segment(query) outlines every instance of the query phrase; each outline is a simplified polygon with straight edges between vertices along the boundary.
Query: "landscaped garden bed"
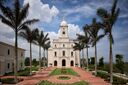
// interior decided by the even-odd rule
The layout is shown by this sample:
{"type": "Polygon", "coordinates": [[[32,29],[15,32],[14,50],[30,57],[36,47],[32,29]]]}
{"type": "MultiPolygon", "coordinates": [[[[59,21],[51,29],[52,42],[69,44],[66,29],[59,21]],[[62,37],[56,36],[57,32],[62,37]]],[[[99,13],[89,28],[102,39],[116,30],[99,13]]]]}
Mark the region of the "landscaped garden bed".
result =
{"type": "Polygon", "coordinates": [[[64,75],[62,74],[68,75],[66,74],[71,75],[78,76],[78,75],[73,69],[69,68],[56,68],[56,69],[52,71],[50,75],[64,75]]]}
{"type": "MultiPolygon", "coordinates": [[[[4,78],[2,79],[1,80],[2,84],[16,84],[14,78],[4,78]]],[[[18,79],[18,83],[19,82],[23,81],[23,79],[18,79]]]]}
{"type": "MultiPolygon", "coordinates": [[[[127,80],[120,78],[114,76],[113,79],[113,84],[111,85],[126,85],[128,82],[128,80],[127,80]]],[[[110,81],[110,77],[109,74],[104,72],[99,71],[97,72],[97,76],[98,76],[104,79],[104,80],[109,82],[110,81]]]]}
{"type": "Polygon", "coordinates": [[[71,78],[67,76],[59,76],[58,79],[63,80],[69,80],[71,78]]]}
{"type": "MultiPolygon", "coordinates": [[[[30,76],[30,68],[26,67],[28,68],[26,68],[23,70],[18,71],[17,75],[20,76],[30,76]]],[[[5,76],[13,76],[15,74],[12,72],[8,72],[10,73],[6,73],[5,76]]],[[[38,67],[32,67],[32,71],[37,71],[38,69],[38,67]]]]}
{"type": "Polygon", "coordinates": [[[84,81],[80,81],[75,83],[69,84],[58,84],[52,83],[48,81],[43,81],[38,85],[90,85],[88,83],[84,81]]]}

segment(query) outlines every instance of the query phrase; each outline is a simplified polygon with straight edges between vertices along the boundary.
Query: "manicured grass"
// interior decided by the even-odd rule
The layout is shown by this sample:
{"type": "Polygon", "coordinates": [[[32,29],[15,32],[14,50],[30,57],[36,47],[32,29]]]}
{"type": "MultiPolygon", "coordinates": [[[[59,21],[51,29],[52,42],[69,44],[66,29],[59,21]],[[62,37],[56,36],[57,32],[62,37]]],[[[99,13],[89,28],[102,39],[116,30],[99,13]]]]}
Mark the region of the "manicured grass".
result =
{"type": "Polygon", "coordinates": [[[72,69],[70,68],[60,69],[62,68],[57,68],[51,72],[51,75],[60,75],[65,74],[77,76],[79,75],[72,69]]]}
{"type": "Polygon", "coordinates": [[[83,81],[78,82],[70,84],[58,84],[52,83],[48,81],[43,81],[38,85],[89,85],[87,82],[83,81]]]}

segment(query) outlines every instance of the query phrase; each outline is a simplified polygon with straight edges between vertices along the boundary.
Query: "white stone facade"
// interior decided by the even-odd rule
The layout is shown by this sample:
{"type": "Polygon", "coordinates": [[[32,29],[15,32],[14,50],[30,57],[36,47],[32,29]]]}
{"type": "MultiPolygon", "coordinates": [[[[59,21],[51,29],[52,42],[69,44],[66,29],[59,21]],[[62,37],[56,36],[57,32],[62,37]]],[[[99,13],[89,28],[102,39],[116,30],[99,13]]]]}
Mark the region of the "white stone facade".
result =
{"type": "Polygon", "coordinates": [[[54,67],[55,66],[60,68],[63,67],[78,66],[80,66],[80,52],[78,50],[74,51],[73,47],[74,43],[73,40],[69,39],[68,32],[68,26],[67,22],[63,20],[60,24],[60,32],[59,39],[54,39],[52,43],[52,46],[49,48],[48,53],[48,64],[49,68],[50,66],[54,67]]]}
{"type": "MultiPolygon", "coordinates": [[[[6,73],[14,71],[14,63],[15,49],[14,51],[15,47],[14,46],[7,44],[3,42],[0,42],[0,76],[4,75],[6,73]]],[[[18,70],[20,70],[24,69],[24,64],[25,50],[21,48],[18,48],[18,70]]]]}

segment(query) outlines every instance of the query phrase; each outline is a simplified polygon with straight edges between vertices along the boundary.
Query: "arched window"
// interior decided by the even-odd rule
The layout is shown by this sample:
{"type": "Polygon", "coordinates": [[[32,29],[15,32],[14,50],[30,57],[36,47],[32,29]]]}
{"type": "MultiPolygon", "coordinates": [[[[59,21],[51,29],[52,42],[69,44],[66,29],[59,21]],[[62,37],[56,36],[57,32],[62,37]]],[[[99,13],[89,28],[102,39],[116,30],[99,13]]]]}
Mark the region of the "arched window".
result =
{"type": "Polygon", "coordinates": [[[73,52],[71,52],[71,56],[73,56],[73,52]]]}
{"type": "Polygon", "coordinates": [[[56,48],[56,43],[55,46],[56,48]]]}
{"type": "Polygon", "coordinates": [[[56,58],[57,55],[57,52],[54,52],[56,58]]]}
{"type": "Polygon", "coordinates": [[[65,56],[65,51],[63,51],[63,56],[65,56]]]}
{"type": "Polygon", "coordinates": [[[63,44],[63,47],[65,47],[65,44],[63,44]]]}
{"type": "Polygon", "coordinates": [[[10,49],[8,49],[8,55],[10,55],[10,49]]]}
{"type": "Polygon", "coordinates": [[[73,44],[70,46],[73,47],[73,44]]]}

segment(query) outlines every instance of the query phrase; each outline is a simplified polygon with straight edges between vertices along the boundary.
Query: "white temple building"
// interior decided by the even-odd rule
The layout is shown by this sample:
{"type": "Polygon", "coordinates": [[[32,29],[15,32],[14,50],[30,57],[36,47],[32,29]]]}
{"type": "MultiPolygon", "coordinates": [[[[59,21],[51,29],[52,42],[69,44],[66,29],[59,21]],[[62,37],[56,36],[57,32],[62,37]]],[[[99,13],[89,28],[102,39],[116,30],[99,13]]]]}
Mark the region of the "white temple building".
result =
{"type": "Polygon", "coordinates": [[[54,39],[52,43],[52,46],[49,48],[48,53],[48,66],[51,67],[49,66],[56,67],[60,67],[58,68],[64,67],[79,66],[80,68],[80,53],[77,49],[75,52],[73,48],[74,42],[73,40],[69,38],[68,33],[68,25],[66,21],[64,20],[62,20],[62,22],[60,24],[59,38],[58,39],[54,39]]]}

